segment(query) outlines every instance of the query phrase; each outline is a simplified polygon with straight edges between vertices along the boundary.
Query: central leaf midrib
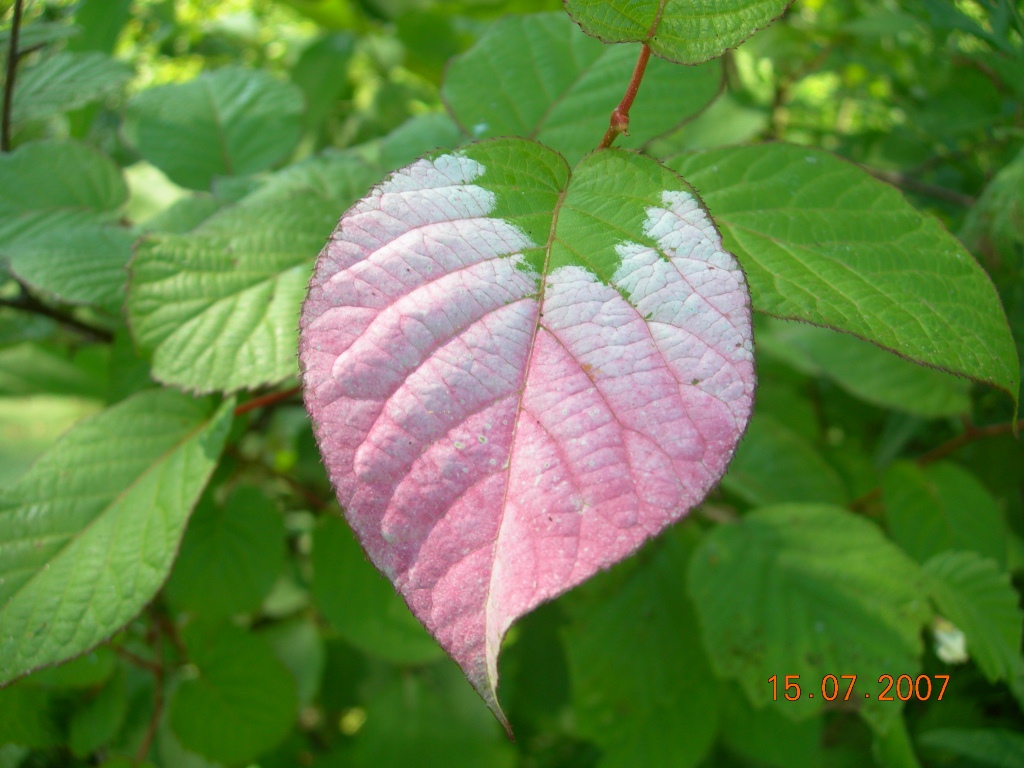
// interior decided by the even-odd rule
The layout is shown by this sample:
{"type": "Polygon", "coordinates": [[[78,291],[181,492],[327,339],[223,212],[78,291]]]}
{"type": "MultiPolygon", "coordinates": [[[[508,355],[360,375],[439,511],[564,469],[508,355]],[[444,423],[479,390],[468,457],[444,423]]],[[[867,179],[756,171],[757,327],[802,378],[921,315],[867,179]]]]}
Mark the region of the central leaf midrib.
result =
{"type": "Polygon", "coordinates": [[[524,366],[522,384],[519,390],[513,422],[512,433],[509,442],[508,466],[505,479],[505,488],[499,508],[499,518],[492,551],[490,576],[484,602],[484,632],[486,677],[490,695],[495,697],[494,682],[490,678],[488,659],[487,637],[491,619],[490,603],[492,590],[494,585],[494,565],[504,523],[507,508],[515,447],[523,411],[523,404],[537,339],[542,323],[543,307],[547,284],[546,282],[559,214],[573,178],[573,171],[569,169],[564,186],[560,192],[553,209],[550,230],[544,248],[545,253],[544,262],[540,275],[540,285],[537,296],[537,315],[529,342],[528,353],[524,366]]]}

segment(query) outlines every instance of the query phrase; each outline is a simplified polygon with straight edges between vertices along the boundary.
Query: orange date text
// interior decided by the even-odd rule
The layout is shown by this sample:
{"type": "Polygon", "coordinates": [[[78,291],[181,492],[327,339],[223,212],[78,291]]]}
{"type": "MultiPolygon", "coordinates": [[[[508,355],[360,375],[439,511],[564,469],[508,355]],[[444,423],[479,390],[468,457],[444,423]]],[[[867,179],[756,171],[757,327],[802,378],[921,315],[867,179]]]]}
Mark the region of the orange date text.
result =
{"type": "Polygon", "coordinates": [[[907,701],[913,698],[923,701],[930,700],[934,694],[936,699],[941,701],[949,681],[949,675],[919,675],[915,677],[906,674],[895,677],[886,673],[878,678],[878,690],[854,693],[858,675],[836,675],[828,674],[821,679],[820,691],[814,687],[801,686],[799,675],[785,675],[781,682],[776,674],[767,679],[772,687],[773,700],[779,700],[780,688],[784,700],[795,701],[805,696],[810,699],[819,697],[830,702],[840,699],[844,701],[875,698],[880,701],[907,701]]]}

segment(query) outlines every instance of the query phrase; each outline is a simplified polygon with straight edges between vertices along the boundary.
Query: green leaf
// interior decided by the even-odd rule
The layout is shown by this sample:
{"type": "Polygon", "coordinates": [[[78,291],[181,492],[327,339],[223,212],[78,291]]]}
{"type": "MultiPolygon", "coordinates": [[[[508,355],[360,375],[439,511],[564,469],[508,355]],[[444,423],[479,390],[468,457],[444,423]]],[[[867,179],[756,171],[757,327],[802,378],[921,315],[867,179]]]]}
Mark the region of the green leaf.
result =
{"type": "Polygon", "coordinates": [[[814,713],[822,707],[821,685],[825,675],[857,675],[855,694],[876,721],[884,722],[898,713],[897,704],[863,700],[864,693],[877,696],[875,684],[881,674],[912,673],[920,666],[922,624],[930,618],[919,568],[885,538],[875,525],[841,508],[824,505],[794,504],[761,508],[745,516],[739,523],[720,526],[707,536],[691,562],[689,581],[709,653],[719,674],[738,681],[756,707],[771,703],[793,719],[814,713]],[[803,692],[797,701],[784,701],[784,677],[797,675],[803,692]],[[777,676],[777,699],[773,701],[772,676],[777,676]]]}
{"type": "Polygon", "coordinates": [[[284,564],[285,534],[283,518],[271,500],[257,488],[244,486],[235,489],[222,508],[209,501],[201,502],[192,516],[183,538],[179,554],[166,587],[167,596],[175,605],[205,617],[222,618],[256,610],[273,585],[284,564]]]}
{"type": "Polygon", "coordinates": [[[389,669],[369,686],[365,702],[366,722],[355,736],[353,746],[345,764],[358,768],[376,768],[407,765],[419,768],[452,768],[454,755],[460,765],[494,768],[512,768],[517,765],[516,752],[456,666],[446,660],[419,671],[389,669]]]}
{"type": "Polygon", "coordinates": [[[914,364],[860,339],[809,325],[779,321],[771,324],[770,340],[760,335],[758,342],[773,346],[782,346],[807,361],[811,373],[826,376],[852,395],[882,408],[898,410],[928,418],[935,418],[970,412],[970,382],[940,371],[914,364]]]}
{"type": "Polygon", "coordinates": [[[131,231],[117,227],[102,225],[95,226],[83,225],[67,230],[54,230],[47,233],[40,233],[27,242],[21,242],[11,255],[10,264],[13,271],[26,282],[50,293],[62,300],[73,303],[93,304],[115,313],[119,310],[128,276],[126,269],[136,237],[131,231]]]}
{"type": "Polygon", "coordinates": [[[967,550],[996,561],[1002,568],[1006,561],[1006,528],[998,502],[972,473],[954,464],[945,462],[922,468],[910,462],[898,462],[889,468],[883,478],[882,489],[889,531],[894,541],[921,564],[935,555],[948,549],[967,550]]]}
{"type": "Polygon", "coordinates": [[[655,54],[671,61],[687,64],[699,63],[713,58],[738,44],[782,14],[792,0],[710,0],[696,4],[688,0],[565,0],[565,9],[585,32],[607,43],[647,42],[655,54]]]}
{"type": "Polygon", "coordinates": [[[161,381],[199,392],[248,388],[279,382],[296,374],[297,321],[312,262],[342,212],[363,193],[375,178],[373,170],[350,156],[336,155],[297,166],[281,173],[261,189],[211,217],[187,235],[152,235],[141,242],[132,261],[127,300],[128,318],[137,345],[152,352],[153,375],[161,381]]]}
{"type": "MultiPolygon", "coordinates": [[[[1024,372],[1024,282],[1021,278],[1024,249],[1024,149],[990,181],[974,206],[970,209],[960,232],[960,238],[969,249],[978,256],[996,283],[1014,333],[1019,358],[1024,372]]],[[[1021,78],[1014,77],[1019,87],[1024,89],[1021,78]]]]}
{"type": "Polygon", "coordinates": [[[928,731],[921,735],[920,740],[921,745],[930,749],[954,755],[984,766],[995,768],[1024,768],[1024,735],[1006,729],[958,728],[945,728],[928,731]]]}
{"type": "Polygon", "coordinates": [[[17,123],[48,118],[60,113],[79,108],[94,101],[119,93],[132,74],[131,67],[104,54],[95,52],[82,53],[60,52],[20,71],[16,80],[13,100],[12,121],[17,123]]]}
{"type": "Polygon", "coordinates": [[[722,739],[729,750],[755,765],[766,765],[775,768],[818,768],[823,765],[822,752],[823,718],[815,718],[794,722],[772,707],[753,708],[743,693],[730,684],[724,698],[722,710],[722,739]]]}
{"type": "Polygon", "coordinates": [[[10,680],[34,668],[77,655],[119,629],[149,601],[166,578],[191,509],[215,465],[231,419],[230,401],[218,409],[170,391],[143,392],[75,426],[12,486],[0,491],[0,682],[10,680]]]}
{"type": "Polygon", "coordinates": [[[116,658],[112,649],[106,645],[100,645],[90,651],[59,665],[38,670],[25,680],[34,685],[55,688],[93,688],[106,682],[115,672],[116,658]]]}
{"type": "Polygon", "coordinates": [[[1024,615],[1019,606],[1020,598],[1011,583],[1009,576],[995,562],[968,551],[945,551],[929,559],[923,567],[930,593],[942,615],[958,627],[966,635],[969,653],[991,682],[1010,679],[1021,667],[1022,626],[1024,615]]]}
{"type": "Polygon", "coordinates": [[[801,147],[774,144],[712,150],[679,157],[668,162],[701,192],[722,233],[724,243],[740,260],[749,281],[754,308],[771,315],[829,327],[869,340],[908,359],[1000,387],[1016,397],[1019,375],[1016,353],[1004,313],[989,278],[969,253],[931,216],[918,212],[894,189],[829,153],[801,147]]]}
{"type": "Polygon", "coordinates": [[[320,629],[311,618],[272,625],[259,633],[270,645],[278,657],[290,671],[296,683],[298,703],[300,708],[311,706],[319,693],[326,664],[326,652],[324,640],[320,629]]]}
{"type": "MultiPolygon", "coordinates": [[[[127,187],[117,166],[102,153],[79,142],[46,140],[28,143],[7,154],[0,155],[0,170],[5,181],[0,187],[0,242],[6,242],[30,228],[41,214],[63,214],[69,222],[75,215],[86,216],[105,214],[105,220],[113,219],[113,215],[127,200],[127,187]]],[[[44,221],[45,228],[63,225],[65,221],[55,218],[44,221]]]]}
{"type": "Polygon", "coordinates": [[[67,395],[103,399],[106,392],[107,382],[87,367],[76,363],[66,354],[62,354],[37,343],[26,342],[0,350],[0,396],[26,396],[42,394],[67,395]]]}
{"type": "Polygon", "coordinates": [[[883,768],[921,768],[913,747],[904,718],[901,714],[895,718],[884,728],[875,727],[872,748],[876,763],[883,768]]]}
{"type": "Polygon", "coordinates": [[[291,729],[297,706],[295,684],[290,673],[266,642],[257,636],[231,625],[224,625],[215,630],[192,623],[181,632],[189,657],[196,670],[195,676],[181,682],[169,704],[169,718],[172,729],[184,747],[208,758],[228,764],[247,763],[281,742],[291,729]]]}
{"type": "Polygon", "coordinates": [[[384,137],[380,141],[368,154],[371,160],[378,164],[382,172],[392,171],[408,164],[427,152],[440,148],[444,149],[457,147],[463,140],[463,136],[458,125],[445,113],[429,113],[421,115],[414,116],[384,137]]]}
{"type": "Polygon", "coordinates": [[[0,744],[12,743],[34,749],[44,749],[61,745],[62,737],[57,720],[58,715],[52,694],[46,690],[21,684],[0,689],[0,744]]]}
{"type": "Polygon", "coordinates": [[[85,758],[113,739],[123,724],[127,712],[128,695],[123,672],[119,671],[81,706],[74,711],[69,722],[68,745],[72,753],[78,757],[85,758]]]}
{"type": "Polygon", "coordinates": [[[95,150],[77,142],[39,141],[24,145],[12,153],[0,157],[0,173],[6,181],[0,192],[0,257],[6,257],[15,273],[25,281],[66,301],[96,304],[110,310],[118,309],[127,275],[125,269],[135,235],[115,223],[116,214],[127,198],[127,188],[117,166],[108,158],[95,150]]]}
{"type": "MultiPolygon", "coordinates": [[[[564,630],[571,673],[575,720],[579,733],[594,742],[603,750],[602,767],[648,765],[697,766],[713,745],[718,726],[719,686],[702,645],[694,608],[685,591],[686,568],[695,537],[676,531],[668,535],[652,559],[633,571],[625,582],[589,601],[569,598],[566,602],[572,621],[564,630]]],[[[601,592],[601,576],[583,588],[585,592],[601,592]]],[[[613,583],[617,575],[611,573],[602,580],[613,583]]]]}
{"type": "Polygon", "coordinates": [[[162,170],[176,183],[193,189],[208,190],[216,176],[251,174],[266,170],[287,156],[294,148],[300,136],[303,107],[302,94],[296,86],[278,80],[266,72],[226,66],[214,72],[202,74],[190,82],[157,86],[143,91],[129,104],[124,131],[127,138],[147,160],[162,170]]]}
{"type": "Polygon", "coordinates": [[[71,396],[52,396],[37,394],[31,396],[0,398],[0,486],[9,486],[31,466],[32,462],[53,445],[64,432],[84,417],[94,414],[103,407],[98,401],[71,396]]]}
{"type": "MultiPolygon", "coordinates": [[[[606,46],[580,32],[563,13],[505,17],[494,24],[472,49],[451,61],[441,93],[454,117],[473,138],[513,135],[536,139],[558,151],[572,164],[597,146],[631,76],[637,52],[623,46],[606,46]]],[[[619,146],[638,148],[699,112],[718,92],[721,81],[720,64],[681,68],[659,59],[649,64],[631,115],[629,136],[620,137],[619,146]]]]}
{"type": "Polygon", "coordinates": [[[723,488],[754,505],[764,505],[783,502],[823,502],[841,505],[848,500],[841,476],[808,441],[771,416],[755,413],[722,482],[723,488]]]}
{"type": "Polygon", "coordinates": [[[394,589],[369,563],[348,526],[338,518],[329,517],[322,520],[314,532],[312,557],[314,602],[331,626],[347,640],[365,653],[400,664],[422,663],[436,659],[442,655],[441,649],[414,617],[394,589]]]}
{"type": "Polygon", "coordinates": [[[82,0],[77,7],[74,19],[80,31],[69,43],[68,48],[75,51],[93,50],[108,53],[113,52],[121,32],[131,17],[131,0],[82,0]]]}
{"type": "Polygon", "coordinates": [[[329,116],[337,107],[338,100],[351,98],[353,88],[348,77],[348,69],[355,47],[355,38],[349,33],[341,32],[321,36],[304,48],[291,71],[291,79],[301,90],[305,98],[306,108],[303,114],[303,125],[306,131],[315,134],[323,127],[329,116]]]}

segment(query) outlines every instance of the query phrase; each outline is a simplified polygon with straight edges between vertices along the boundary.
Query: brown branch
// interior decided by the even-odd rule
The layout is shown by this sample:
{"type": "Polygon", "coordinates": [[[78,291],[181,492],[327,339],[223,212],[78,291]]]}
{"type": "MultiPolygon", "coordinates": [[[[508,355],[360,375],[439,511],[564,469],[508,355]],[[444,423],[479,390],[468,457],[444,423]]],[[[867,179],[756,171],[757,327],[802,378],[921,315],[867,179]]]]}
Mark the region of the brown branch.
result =
{"type": "Polygon", "coordinates": [[[643,43],[640,53],[631,78],[621,102],[612,112],[609,127],[597,149],[604,149],[609,148],[620,134],[628,134],[629,120],[629,113],[638,91],[651,54],[651,50],[647,43],[643,43]]]}
{"type": "Polygon", "coordinates": [[[15,0],[7,60],[7,69],[3,96],[2,115],[0,119],[0,152],[9,152],[11,148],[11,118],[13,107],[13,97],[17,66],[19,59],[18,46],[23,7],[23,0],[15,0]]]}
{"type": "Polygon", "coordinates": [[[134,765],[139,765],[145,761],[152,745],[162,717],[164,704],[165,660],[163,646],[165,632],[161,614],[156,613],[151,606],[149,611],[151,621],[147,639],[156,654],[156,660],[149,668],[153,675],[154,685],[152,704],[153,709],[145,732],[133,759],[134,765]]]}
{"type": "Polygon", "coordinates": [[[134,666],[147,670],[155,674],[162,672],[162,668],[157,662],[148,660],[122,646],[113,645],[112,648],[115,653],[121,656],[134,666]]]}
{"type": "Polygon", "coordinates": [[[76,318],[69,313],[49,306],[32,295],[25,284],[18,280],[21,290],[17,297],[12,299],[0,298],[0,307],[5,307],[24,312],[48,317],[92,340],[109,343],[114,340],[114,335],[111,331],[88,324],[76,318]]]}
{"type": "Polygon", "coordinates": [[[288,399],[302,391],[301,387],[297,386],[288,389],[253,398],[237,406],[233,412],[235,416],[238,416],[256,409],[273,405],[288,399]]]}
{"type": "MultiPolygon", "coordinates": [[[[1015,423],[1010,422],[979,427],[974,426],[969,420],[965,420],[965,431],[961,434],[948,440],[931,450],[917,457],[915,461],[919,466],[924,467],[945,458],[966,445],[979,440],[1010,433],[1014,433],[1024,428],[1024,418],[1015,423]]],[[[878,501],[882,495],[882,489],[876,487],[848,503],[847,507],[856,512],[866,512],[874,502],[878,501]]]]}
{"type": "Polygon", "coordinates": [[[965,432],[943,443],[917,458],[917,463],[923,467],[942,459],[953,453],[960,448],[972,442],[990,437],[1016,432],[1024,427],[1024,418],[1015,423],[1010,422],[979,427],[967,422],[965,432]]]}
{"type": "Polygon", "coordinates": [[[938,186],[919,181],[903,173],[878,169],[862,166],[868,173],[877,178],[905,190],[948,202],[967,208],[973,206],[976,200],[971,196],[938,186]]]}

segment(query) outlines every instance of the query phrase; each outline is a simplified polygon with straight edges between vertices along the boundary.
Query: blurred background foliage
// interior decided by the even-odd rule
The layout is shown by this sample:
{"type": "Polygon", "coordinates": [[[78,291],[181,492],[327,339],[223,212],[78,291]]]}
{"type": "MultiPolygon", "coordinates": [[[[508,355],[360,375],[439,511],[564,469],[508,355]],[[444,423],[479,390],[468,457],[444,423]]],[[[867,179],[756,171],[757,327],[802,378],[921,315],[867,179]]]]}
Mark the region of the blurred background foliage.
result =
{"type": "MultiPolygon", "coordinates": [[[[1024,581],[1024,451],[1008,429],[1015,409],[1005,394],[911,364],[854,338],[759,316],[756,327],[759,379],[756,415],[727,478],[702,508],[630,560],[533,614],[511,630],[502,662],[502,697],[518,737],[510,743],[459,673],[365,560],[338,511],[297,395],[236,415],[223,454],[190,520],[170,577],[151,605],[113,638],[73,661],[35,672],[0,691],[0,768],[56,766],[550,766],[1024,766],[1024,665],[1020,651],[1020,589],[1024,581]],[[799,671],[784,650],[816,630],[803,619],[826,603],[847,626],[835,637],[836,656],[812,661],[802,683],[813,691],[824,674],[846,675],[844,642],[878,643],[891,675],[950,675],[944,699],[867,707],[770,702],[768,677],[734,659],[729,612],[774,578],[789,580],[784,603],[760,602],[781,678],[799,671]],[[893,583],[912,560],[943,587],[893,583]],[[882,629],[907,626],[903,609],[922,612],[925,632],[889,638],[882,629]],[[813,504],[847,508],[841,524],[825,523],[813,504]],[[713,567],[730,556],[737,566],[725,577],[713,567]],[[832,582],[861,590],[838,598],[832,582]]],[[[449,60],[470,50],[497,18],[562,9],[554,0],[38,0],[25,6],[11,153],[0,168],[0,485],[13,485],[70,426],[164,380],[203,390],[160,354],[161,329],[146,331],[144,306],[123,308],[123,269],[135,241],[148,233],[184,237],[215,214],[227,241],[273,208],[299,175],[323,173],[329,190],[303,207],[311,259],[341,212],[342,188],[362,189],[429,148],[456,145],[468,137],[446,109],[441,90],[449,60]],[[59,229],[94,259],[73,275],[24,254],[66,254],[67,243],[48,240],[59,229]],[[200,152],[208,121],[241,125],[219,156],[200,152]],[[160,126],[161,109],[196,110],[196,135],[176,136],[160,126]],[[90,187],[89,204],[61,204],[52,183],[90,187]],[[212,117],[202,110],[201,88],[218,103],[212,117]],[[48,162],[46,184],[30,181],[48,162]]],[[[645,147],[656,157],[744,142],[784,141],[829,149],[890,183],[960,236],[993,277],[1020,351],[1024,336],[1024,30],[1020,4],[1005,0],[797,0],[783,18],[724,57],[724,90],[707,107],[645,147]]],[[[13,2],[1,0],[0,49],[9,46],[13,2]]],[[[288,352],[265,384],[295,377],[288,352]]],[[[135,258],[162,259],[159,239],[135,258]]],[[[880,686],[863,679],[856,684],[876,696],[880,686]]]]}

